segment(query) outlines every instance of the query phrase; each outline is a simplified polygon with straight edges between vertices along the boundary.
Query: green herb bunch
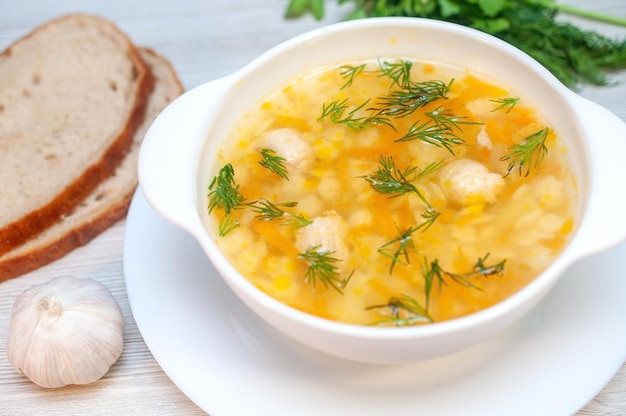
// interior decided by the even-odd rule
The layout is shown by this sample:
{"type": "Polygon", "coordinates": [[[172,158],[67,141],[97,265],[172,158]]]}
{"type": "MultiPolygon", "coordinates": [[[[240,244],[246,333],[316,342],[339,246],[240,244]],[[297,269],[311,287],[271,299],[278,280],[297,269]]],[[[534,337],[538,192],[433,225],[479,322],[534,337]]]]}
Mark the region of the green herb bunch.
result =
{"type": "MultiPolygon", "coordinates": [[[[574,88],[583,83],[598,85],[609,85],[606,70],[626,69],[626,39],[618,40],[612,39],[593,31],[586,31],[570,23],[557,20],[557,15],[562,12],[616,24],[626,26],[626,18],[607,16],[559,4],[553,0],[338,0],[339,4],[354,3],[355,7],[347,19],[390,16],[420,17],[446,21],[463,25],[491,34],[517,47],[531,56],[547,68],[568,87],[574,88]]],[[[290,0],[286,13],[286,17],[296,17],[310,11],[318,20],[324,17],[324,0],[290,0]]]]}

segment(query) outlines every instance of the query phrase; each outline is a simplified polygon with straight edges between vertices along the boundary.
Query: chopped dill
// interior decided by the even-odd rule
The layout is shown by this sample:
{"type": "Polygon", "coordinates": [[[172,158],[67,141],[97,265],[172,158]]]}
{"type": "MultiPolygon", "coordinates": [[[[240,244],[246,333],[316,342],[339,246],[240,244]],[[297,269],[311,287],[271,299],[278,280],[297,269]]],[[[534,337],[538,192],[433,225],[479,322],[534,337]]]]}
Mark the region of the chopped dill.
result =
{"type": "Polygon", "coordinates": [[[510,146],[507,150],[508,153],[500,158],[501,161],[510,161],[508,166],[506,175],[509,175],[513,169],[517,166],[519,175],[527,177],[530,173],[532,168],[538,166],[548,153],[548,149],[545,144],[550,128],[546,127],[530,135],[517,144],[510,146]]]}
{"type": "Polygon", "coordinates": [[[236,228],[240,225],[238,221],[234,219],[232,215],[225,215],[220,220],[218,228],[219,236],[223,237],[236,228]]]}
{"type": "Polygon", "coordinates": [[[211,182],[208,188],[210,192],[208,194],[209,199],[208,212],[211,213],[216,208],[220,208],[224,210],[225,215],[230,215],[232,210],[240,208],[246,198],[240,193],[239,188],[234,179],[234,174],[235,174],[233,166],[230,163],[223,166],[211,182]]]}
{"type": "MultiPolygon", "coordinates": [[[[407,60],[401,60],[397,62],[378,62],[378,76],[389,77],[392,82],[391,92],[376,99],[376,103],[369,107],[370,98],[355,106],[350,105],[347,98],[339,98],[331,102],[322,104],[322,112],[317,121],[328,120],[333,123],[346,125],[349,129],[360,130],[368,127],[385,125],[395,130],[392,119],[410,116],[418,109],[434,101],[445,98],[453,79],[447,84],[439,80],[416,82],[411,79],[411,72],[412,62],[407,60]]],[[[356,77],[366,69],[366,63],[358,66],[352,66],[346,65],[339,67],[340,75],[347,81],[340,90],[352,85],[356,77]]]]}
{"type": "Polygon", "coordinates": [[[367,310],[378,309],[386,309],[389,313],[383,313],[379,314],[380,320],[373,323],[372,325],[383,326],[395,326],[399,327],[412,326],[423,323],[432,323],[433,319],[425,308],[415,299],[409,295],[403,294],[403,295],[391,297],[387,304],[370,306],[366,308],[367,310]]]}
{"type": "Polygon", "coordinates": [[[436,146],[444,148],[454,155],[453,145],[460,145],[465,142],[456,132],[463,132],[461,125],[476,124],[481,124],[477,122],[465,121],[466,116],[458,116],[440,106],[432,111],[425,114],[431,119],[424,121],[418,120],[411,126],[405,135],[395,140],[397,142],[403,142],[417,140],[436,146]]]}
{"type": "Polygon", "coordinates": [[[386,125],[392,128],[394,127],[388,119],[375,115],[357,115],[363,113],[365,106],[369,103],[369,99],[348,111],[347,115],[343,116],[349,107],[347,98],[342,100],[338,99],[328,104],[324,103],[322,107],[322,112],[317,121],[323,121],[327,119],[333,123],[338,124],[342,124],[353,130],[361,130],[365,128],[380,125],[386,125]]]}
{"type": "Polygon", "coordinates": [[[429,210],[435,210],[423,194],[413,183],[434,172],[442,166],[444,161],[433,162],[421,171],[415,166],[409,166],[402,170],[396,167],[393,156],[387,156],[381,155],[379,159],[379,167],[374,173],[360,177],[368,182],[375,191],[382,194],[387,194],[391,198],[397,197],[412,192],[419,197],[429,210]]]}
{"type": "Polygon", "coordinates": [[[396,226],[398,232],[398,236],[382,245],[378,250],[379,253],[385,257],[389,258],[391,262],[389,273],[391,275],[396,264],[398,263],[406,265],[410,263],[408,249],[414,250],[414,246],[412,234],[420,229],[423,224],[418,226],[410,227],[404,231],[396,226]]]}
{"type": "Polygon", "coordinates": [[[492,112],[497,112],[495,111],[505,110],[506,113],[509,113],[517,104],[520,100],[520,98],[514,98],[509,97],[500,99],[495,99],[489,100],[494,103],[498,104],[495,108],[490,111],[492,112]]]}
{"type": "Polygon", "coordinates": [[[379,98],[376,107],[369,109],[380,117],[400,118],[409,116],[419,109],[434,101],[445,98],[449,88],[453,81],[447,84],[439,80],[410,83],[410,87],[392,90],[387,94],[379,98]]]}
{"type": "Polygon", "coordinates": [[[335,263],[343,261],[332,256],[333,251],[320,250],[320,246],[314,246],[307,249],[304,253],[301,253],[297,256],[308,263],[308,268],[305,277],[305,281],[315,288],[319,281],[327,288],[332,288],[342,294],[345,287],[346,287],[354,272],[342,279],[335,263]]]}
{"type": "Polygon", "coordinates": [[[340,74],[342,78],[347,81],[345,83],[340,89],[344,89],[351,86],[356,78],[363,72],[367,65],[366,62],[362,64],[357,66],[344,65],[340,67],[340,74]]]}
{"type": "Polygon", "coordinates": [[[312,221],[305,218],[304,216],[286,211],[282,208],[291,208],[296,207],[298,203],[296,202],[273,203],[261,197],[261,199],[250,205],[255,213],[259,214],[255,217],[261,220],[281,220],[287,225],[297,228],[303,227],[312,223],[312,221]]]}
{"type": "Polygon", "coordinates": [[[261,155],[262,159],[259,164],[269,170],[275,173],[284,179],[289,180],[287,169],[285,165],[286,159],[278,155],[274,150],[270,149],[261,149],[261,155]]]}
{"type": "Polygon", "coordinates": [[[379,315],[382,319],[373,323],[373,325],[411,326],[417,324],[434,322],[429,312],[432,291],[435,286],[440,290],[447,284],[446,277],[459,285],[478,290],[483,290],[470,279],[482,276],[503,275],[506,259],[492,265],[486,265],[485,262],[489,256],[488,252],[484,257],[480,257],[470,271],[465,273],[455,273],[444,270],[440,265],[438,259],[429,262],[424,256],[424,261],[421,267],[421,273],[424,280],[424,304],[419,303],[414,297],[406,294],[391,297],[386,304],[367,307],[366,310],[377,309],[387,310],[389,313],[379,315]]]}
{"type": "Polygon", "coordinates": [[[219,223],[219,235],[224,236],[231,231],[239,226],[239,222],[231,216],[232,211],[241,208],[246,198],[240,193],[239,188],[234,179],[234,167],[230,164],[226,164],[213,179],[208,187],[209,191],[208,196],[209,199],[208,210],[209,215],[215,208],[221,208],[225,212],[219,223]]]}

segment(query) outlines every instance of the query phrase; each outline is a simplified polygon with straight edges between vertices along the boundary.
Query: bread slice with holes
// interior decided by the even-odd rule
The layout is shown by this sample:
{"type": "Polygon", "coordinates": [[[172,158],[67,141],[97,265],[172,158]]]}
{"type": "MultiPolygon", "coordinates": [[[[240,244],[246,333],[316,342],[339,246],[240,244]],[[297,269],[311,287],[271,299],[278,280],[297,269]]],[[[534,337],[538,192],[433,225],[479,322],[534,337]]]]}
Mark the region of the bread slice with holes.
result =
{"type": "Polygon", "coordinates": [[[149,99],[145,121],[135,134],[131,151],[116,170],[113,176],[100,184],[76,209],[39,235],[0,257],[0,281],[20,275],[40,267],[61,257],[78,247],[84,245],[117,221],[125,217],[132,197],[137,186],[137,163],[140,144],[151,123],[166,106],[183,92],[183,87],[171,63],[165,58],[149,49],[141,49],[141,55],[153,73],[155,80],[154,90],[149,99]]]}
{"type": "Polygon", "coordinates": [[[64,16],[43,25],[15,43],[0,55],[0,256],[16,248],[68,215],[98,186],[112,174],[131,148],[135,132],[144,120],[147,99],[153,88],[154,81],[150,71],[129,39],[117,26],[105,19],[93,15],[74,14],[64,16]]]}

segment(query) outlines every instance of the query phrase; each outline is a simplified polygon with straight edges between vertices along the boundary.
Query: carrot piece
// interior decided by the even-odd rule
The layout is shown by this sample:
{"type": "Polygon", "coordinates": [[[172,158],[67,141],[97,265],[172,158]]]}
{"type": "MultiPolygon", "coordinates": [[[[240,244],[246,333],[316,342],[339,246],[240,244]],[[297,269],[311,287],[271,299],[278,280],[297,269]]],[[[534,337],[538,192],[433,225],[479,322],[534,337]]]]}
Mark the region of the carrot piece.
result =
{"type": "Polygon", "coordinates": [[[253,201],[261,197],[261,191],[260,186],[256,186],[253,184],[241,184],[239,188],[240,191],[243,196],[249,201],[253,201]]]}
{"type": "Polygon", "coordinates": [[[389,153],[389,150],[387,149],[375,147],[354,147],[345,150],[345,154],[349,157],[355,159],[364,160],[374,162],[378,162],[380,156],[389,153]]]}
{"type": "Polygon", "coordinates": [[[386,195],[374,194],[372,197],[372,213],[377,220],[379,230],[386,234],[393,235],[395,236],[396,232],[396,227],[393,213],[389,206],[391,201],[389,199],[386,195]]]}
{"type": "Polygon", "coordinates": [[[268,221],[257,221],[252,227],[254,231],[260,235],[270,246],[276,249],[285,255],[292,257],[297,257],[300,253],[300,252],[291,240],[282,234],[275,224],[273,224],[268,221]]]}
{"type": "Polygon", "coordinates": [[[506,136],[496,119],[490,119],[486,121],[485,126],[486,131],[492,143],[497,144],[504,144],[508,145],[512,144],[511,138],[506,136]]]}
{"type": "Polygon", "coordinates": [[[274,117],[274,121],[272,125],[273,128],[292,128],[298,130],[302,132],[306,132],[311,131],[311,124],[302,118],[290,116],[282,114],[275,114],[274,117]]]}
{"type": "Polygon", "coordinates": [[[402,228],[407,228],[413,224],[415,220],[414,219],[414,213],[409,204],[408,199],[405,198],[398,204],[395,210],[398,218],[398,225],[402,228]]]}
{"type": "Polygon", "coordinates": [[[466,87],[463,92],[463,96],[466,100],[468,102],[476,98],[483,97],[493,98],[505,96],[509,93],[504,89],[485,82],[471,75],[467,75],[463,80],[463,82],[466,87]]]}
{"type": "Polygon", "coordinates": [[[367,283],[377,295],[379,295],[382,299],[386,301],[398,294],[392,290],[389,286],[382,282],[382,279],[378,278],[368,279],[367,283]]]}
{"type": "Polygon", "coordinates": [[[563,235],[567,235],[569,234],[573,231],[575,223],[574,219],[571,217],[567,217],[565,221],[561,227],[560,231],[563,235]]]}
{"type": "Polygon", "coordinates": [[[447,290],[447,286],[446,289],[439,292],[434,293],[434,299],[431,299],[431,314],[436,321],[443,321],[451,319],[455,317],[455,306],[456,300],[454,294],[450,291],[447,290]]]}
{"type": "Polygon", "coordinates": [[[450,208],[444,208],[439,210],[440,214],[440,215],[437,220],[440,224],[449,224],[454,220],[456,215],[456,211],[450,208]]]}
{"type": "MultiPolygon", "coordinates": [[[[399,278],[404,280],[406,281],[410,281],[414,279],[416,273],[414,269],[412,268],[410,264],[404,265],[406,264],[397,263],[393,270],[393,274],[399,278]]],[[[409,261],[411,260],[410,258],[409,261]]]]}

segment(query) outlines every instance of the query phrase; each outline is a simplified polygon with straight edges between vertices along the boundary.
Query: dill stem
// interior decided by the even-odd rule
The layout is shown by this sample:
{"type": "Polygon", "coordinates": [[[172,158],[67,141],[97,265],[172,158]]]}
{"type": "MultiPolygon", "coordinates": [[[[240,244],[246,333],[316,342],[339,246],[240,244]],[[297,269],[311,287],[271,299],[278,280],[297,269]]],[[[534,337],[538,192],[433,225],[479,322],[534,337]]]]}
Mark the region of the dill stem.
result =
{"type": "Polygon", "coordinates": [[[413,186],[414,191],[420,199],[426,206],[428,210],[434,210],[434,207],[431,205],[423,194],[417,187],[413,186]]]}
{"type": "Polygon", "coordinates": [[[587,19],[616,25],[626,27],[626,17],[615,16],[593,11],[580,9],[580,8],[569,5],[561,4],[555,4],[554,7],[559,11],[571,15],[585,18],[587,19]]]}

